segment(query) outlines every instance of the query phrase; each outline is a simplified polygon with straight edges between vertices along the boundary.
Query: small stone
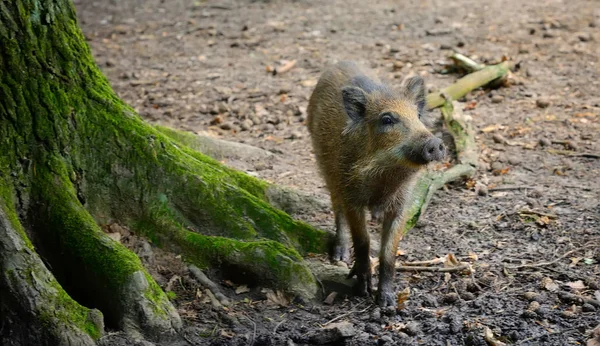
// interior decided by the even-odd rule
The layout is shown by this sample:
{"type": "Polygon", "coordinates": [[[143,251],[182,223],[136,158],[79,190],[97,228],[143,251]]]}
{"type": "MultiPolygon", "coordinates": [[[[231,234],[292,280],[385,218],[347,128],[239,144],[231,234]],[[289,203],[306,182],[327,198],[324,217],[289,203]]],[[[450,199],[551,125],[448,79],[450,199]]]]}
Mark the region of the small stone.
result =
{"type": "Polygon", "coordinates": [[[220,126],[221,129],[226,130],[230,130],[234,127],[233,126],[230,122],[225,122],[220,125],[220,126]]]}
{"type": "Polygon", "coordinates": [[[512,165],[517,165],[521,163],[521,159],[517,156],[509,156],[508,158],[508,162],[512,165]]]}
{"type": "Polygon", "coordinates": [[[540,307],[540,303],[536,301],[531,301],[527,309],[531,311],[537,311],[540,307]]]}
{"type": "Polygon", "coordinates": [[[452,46],[451,45],[446,43],[442,43],[440,46],[440,50],[452,50],[452,46]]]}
{"type": "Polygon", "coordinates": [[[476,298],[474,294],[470,292],[464,292],[461,294],[461,298],[467,301],[471,301],[475,299],[476,298]]]}
{"type": "Polygon", "coordinates": [[[561,315],[561,317],[568,319],[572,319],[577,317],[575,312],[566,310],[567,311],[562,311],[560,315],[561,315]]]}
{"type": "Polygon", "coordinates": [[[406,325],[401,331],[405,333],[410,336],[415,336],[419,333],[420,329],[419,325],[418,323],[414,321],[411,321],[406,324],[406,325]]]}
{"type": "Polygon", "coordinates": [[[542,98],[540,98],[536,100],[536,106],[540,108],[546,108],[550,105],[550,101],[548,99],[542,98]]]}
{"type": "Polygon", "coordinates": [[[491,99],[492,103],[501,103],[504,99],[504,97],[500,95],[494,95],[491,99]]]}
{"type": "Polygon", "coordinates": [[[303,138],[303,137],[302,133],[295,131],[296,132],[292,132],[288,138],[293,140],[295,139],[299,139],[303,138]]]}
{"type": "Polygon", "coordinates": [[[544,32],[542,36],[544,37],[542,38],[554,38],[555,36],[554,32],[549,31],[545,31],[547,32],[544,32]]]}
{"type": "Polygon", "coordinates": [[[506,139],[500,134],[494,134],[492,138],[493,139],[495,143],[503,144],[506,143],[506,139]]]}
{"type": "Polygon", "coordinates": [[[489,194],[489,190],[487,186],[485,185],[479,185],[477,189],[477,194],[480,196],[484,197],[488,195],[489,194]]]}
{"type": "Polygon", "coordinates": [[[371,321],[378,322],[381,320],[381,312],[380,308],[376,307],[372,312],[370,316],[371,321]]]}
{"type": "Polygon", "coordinates": [[[537,298],[539,294],[535,292],[529,291],[530,292],[525,292],[523,295],[524,298],[529,301],[533,301],[537,298]]]}
{"type": "Polygon", "coordinates": [[[537,318],[537,314],[534,312],[529,310],[525,310],[521,315],[521,317],[529,319],[533,319],[537,318]]]}
{"type": "Polygon", "coordinates": [[[240,127],[242,131],[249,131],[252,127],[253,124],[251,120],[247,119],[240,123],[240,127]]]}
{"type": "Polygon", "coordinates": [[[381,345],[385,345],[392,344],[394,343],[392,337],[388,335],[385,335],[380,338],[379,337],[378,344],[381,345]]]}
{"type": "Polygon", "coordinates": [[[454,303],[458,301],[460,297],[459,296],[457,293],[449,293],[444,295],[443,300],[446,303],[450,303],[450,304],[454,303]]]}
{"type": "Polygon", "coordinates": [[[492,171],[499,171],[503,169],[503,167],[502,163],[496,161],[492,163],[491,166],[492,171]]]}
{"type": "Polygon", "coordinates": [[[394,61],[393,66],[393,70],[396,71],[401,70],[404,66],[405,65],[404,62],[400,61],[394,61]]]}
{"type": "Polygon", "coordinates": [[[583,303],[582,310],[584,312],[595,312],[597,310],[595,306],[591,304],[587,303],[585,303],[584,305],[583,303]]]}
{"type": "Polygon", "coordinates": [[[593,40],[592,35],[589,33],[583,32],[579,32],[574,35],[582,42],[588,42],[593,40]]]}
{"type": "Polygon", "coordinates": [[[341,322],[339,323],[333,323],[322,329],[316,330],[310,337],[310,341],[315,344],[324,344],[335,343],[339,342],[344,339],[356,335],[356,331],[352,323],[346,322],[341,322]]]}
{"type": "Polygon", "coordinates": [[[274,132],[272,131],[276,128],[275,127],[274,125],[270,123],[265,123],[261,128],[262,131],[267,132],[274,132]]]}
{"type": "Polygon", "coordinates": [[[538,142],[540,146],[548,147],[552,145],[552,143],[549,139],[545,138],[540,138],[538,142]]]}

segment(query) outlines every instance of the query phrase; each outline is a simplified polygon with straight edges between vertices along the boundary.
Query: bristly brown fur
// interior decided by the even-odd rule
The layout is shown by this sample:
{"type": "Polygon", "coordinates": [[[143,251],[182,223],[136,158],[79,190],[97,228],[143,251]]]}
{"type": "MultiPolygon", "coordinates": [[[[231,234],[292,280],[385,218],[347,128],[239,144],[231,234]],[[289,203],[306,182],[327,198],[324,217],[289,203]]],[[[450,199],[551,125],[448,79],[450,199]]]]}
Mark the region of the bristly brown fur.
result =
{"type": "Polygon", "coordinates": [[[337,243],[331,254],[334,260],[344,260],[348,258],[344,226],[347,219],[351,231],[356,261],[351,273],[358,276],[359,293],[370,291],[369,236],[366,228],[364,209],[375,208],[385,213],[381,259],[384,264],[380,279],[380,302],[384,299],[384,305],[391,305],[389,297],[381,298],[382,291],[390,285],[389,263],[393,262],[399,231],[404,206],[409,199],[416,176],[425,163],[414,161],[414,156],[422,150],[424,143],[433,137],[420,120],[423,114],[425,98],[424,85],[422,78],[411,78],[401,90],[396,91],[372,77],[367,76],[358,66],[350,62],[341,62],[328,68],[322,75],[309,101],[307,122],[318,164],[330,193],[336,220],[337,243]],[[382,125],[387,113],[392,125],[382,125]]]}

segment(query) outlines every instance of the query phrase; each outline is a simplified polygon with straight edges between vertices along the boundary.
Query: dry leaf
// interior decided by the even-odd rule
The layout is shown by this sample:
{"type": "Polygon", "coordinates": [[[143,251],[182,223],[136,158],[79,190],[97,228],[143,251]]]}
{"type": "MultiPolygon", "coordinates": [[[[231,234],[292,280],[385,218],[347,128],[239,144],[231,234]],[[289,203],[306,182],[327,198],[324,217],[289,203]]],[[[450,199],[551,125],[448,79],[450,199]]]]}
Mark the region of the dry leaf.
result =
{"type": "Polygon", "coordinates": [[[488,326],[484,327],[484,331],[483,335],[486,342],[492,346],[503,346],[507,345],[505,343],[498,340],[494,337],[492,330],[488,327],[486,327],[488,326]]]}
{"type": "Polygon", "coordinates": [[[286,296],[284,292],[278,290],[274,292],[271,290],[267,290],[266,296],[269,301],[277,305],[284,307],[289,305],[290,303],[290,299],[286,296]]]}
{"type": "Polygon", "coordinates": [[[586,346],[600,346],[600,324],[592,330],[590,340],[587,341],[586,346]]]}
{"type": "Polygon", "coordinates": [[[566,283],[566,285],[570,287],[572,290],[577,291],[581,291],[585,289],[586,287],[582,280],[577,280],[577,281],[566,283]]]}
{"type": "Polygon", "coordinates": [[[247,285],[240,285],[235,289],[235,293],[238,295],[244,293],[250,292],[250,290],[247,285]]]}
{"type": "Polygon", "coordinates": [[[402,256],[406,255],[406,251],[402,250],[403,249],[398,249],[396,253],[396,256],[402,256]]]}
{"type": "Polygon", "coordinates": [[[404,304],[408,299],[410,296],[410,289],[411,288],[407,287],[406,288],[399,292],[398,291],[397,298],[397,305],[399,310],[404,308],[405,307],[404,304]]]}
{"type": "Polygon", "coordinates": [[[445,283],[448,283],[451,279],[451,274],[447,272],[444,275],[444,279],[445,283]]]}
{"type": "Polygon", "coordinates": [[[541,281],[541,287],[549,291],[554,292],[558,290],[559,288],[558,284],[555,283],[552,279],[548,277],[544,277],[541,281]]]}
{"type": "Polygon", "coordinates": [[[468,254],[468,258],[474,261],[477,261],[478,259],[478,255],[475,253],[470,251],[468,254]]]}
{"type": "Polygon", "coordinates": [[[487,133],[500,129],[504,128],[502,127],[504,126],[497,124],[493,125],[491,125],[486,127],[481,130],[482,131],[480,132],[487,133]]]}
{"type": "Polygon", "coordinates": [[[551,223],[551,221],[548,216],[543,216],[536,218],[536,223],[541,226],[545,226],[551,223]]]}
{"type": "Polygon", "coordinates": [[[577,265],[581,260],[583,258],[579,257],[572,257],[570,258],[571,262],[569,265],[569,267],[573,267],[577,265]]]}
{"type": "Polygon", "coordinates": [[[231,331],[221,330],[221,336],[228,338],[233,338],[235,335],[235,333],[231,331]]]}
{"type": "Polygon", "coordinates": [[[336,297],[338,293],[334,291],[330,293],[323,302],[324,304],[328,305],[332,305],[335,300],[336,297]]]}
{"type": "Polygon", "coordinates": [[[446,256],[446,260],[444,262],[444,267],[448,268],[449,267],[456,267],[460,265],[460,263],[454,254],[450,253],[446,256]]]}

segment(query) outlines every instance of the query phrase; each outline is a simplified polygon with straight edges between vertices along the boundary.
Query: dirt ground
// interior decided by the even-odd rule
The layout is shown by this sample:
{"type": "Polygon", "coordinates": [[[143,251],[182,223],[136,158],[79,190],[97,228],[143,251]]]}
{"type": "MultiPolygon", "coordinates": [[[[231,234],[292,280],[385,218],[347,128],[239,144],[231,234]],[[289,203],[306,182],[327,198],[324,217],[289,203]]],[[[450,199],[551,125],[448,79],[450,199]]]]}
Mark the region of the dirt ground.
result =
{"type": "MultiPolygon", "coordinates": [[[[486,345],[483,334],[487,326],[499,342],[522,345],[585,345],[591,329],[600,323],[600,160],[596,157],[562,155],[561,150],[599,154],[600,116],[600,7],[596,0],[488,1],[466,0],[443,1],[275,0],[271,1],[191,0],[76,0],[80,23],[98,63],[120,96],[150,122],[260,147],[276,154],[274,160],[230,164],[269,181],[303,190],[327,201],[327,192],[316,168],[305,121],[307,100],[325,64],[338,60],[354,60],[371,68],[395,86],[412,73],[423,75],[430,90],[441,89],[461,76],[442,72],[452,49],[468,55],[483,63],[495,63],[505,57],[518,63],[511,86],[494,90],[479,90],[462,99],[464,112],[474,118],[481,161],[475,181],[452,184],[437,193],[422,220],[401,242],[401,261],[427,260],[451,253],[473,264],[473,276],[435,273],[402,274],[397,277],[397,290],[410,286],[411,296],[395,317],[382,313],[370,300],[341,295],[330,305],[308,302],[279,305],[257,286],[239,296],[233,291],[239,286],[213,277],[235,303],[226,310],[213,307],[183,266],[161,259],[161,251],[138,245],[161,286],[176,293],[174,301],[186,325],[180,345],[304,345],[327,341],[321,326],[332,320],[350,322],[342,328],[348,337],[331,337],[340,345],[486,345]],[[266,71],[296,59],[293,69],[276,75],[266,71]],[[509,269],[515,265],[550,263],[532,268],[509,269]]],[[[333,216],[329,210],[316,210],[299,216],[324,229],[333,230],[333,216]]],[[[120,334],[112,334],[101,341],[107,345],[129,344],[120,334]]]]}

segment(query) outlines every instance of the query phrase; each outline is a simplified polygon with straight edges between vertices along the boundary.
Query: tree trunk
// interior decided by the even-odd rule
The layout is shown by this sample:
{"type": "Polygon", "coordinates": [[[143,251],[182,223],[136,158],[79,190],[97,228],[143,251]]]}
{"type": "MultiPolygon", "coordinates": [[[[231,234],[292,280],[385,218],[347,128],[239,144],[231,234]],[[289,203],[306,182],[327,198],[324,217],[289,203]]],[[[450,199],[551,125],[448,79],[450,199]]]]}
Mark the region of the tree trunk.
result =
{"type": "Polygon", "coordinates": [[[214,160],[185,146],[180,140],[144,123],[131,108],[119,100],[95,64],[77,23],[71,0],[13,0],[0,3],[0,345],[91,345],[104,331],[104,326],[125,331],[132,335],[157,340],[174,335],[181,326],[179,316],[161,289],[143,267],[137,256],[105,234],[102,228],[114,223],[127,226],[159,246],[182,254],[186,260],[200,267],[221,265],[309,299],[317,293],[316,281],[300,255],[310,252],[325,252],[328,235],[292,218],[269,204],[270,200],[282,201],[279,191],[266,183],[225,167],[214,160]]]}

